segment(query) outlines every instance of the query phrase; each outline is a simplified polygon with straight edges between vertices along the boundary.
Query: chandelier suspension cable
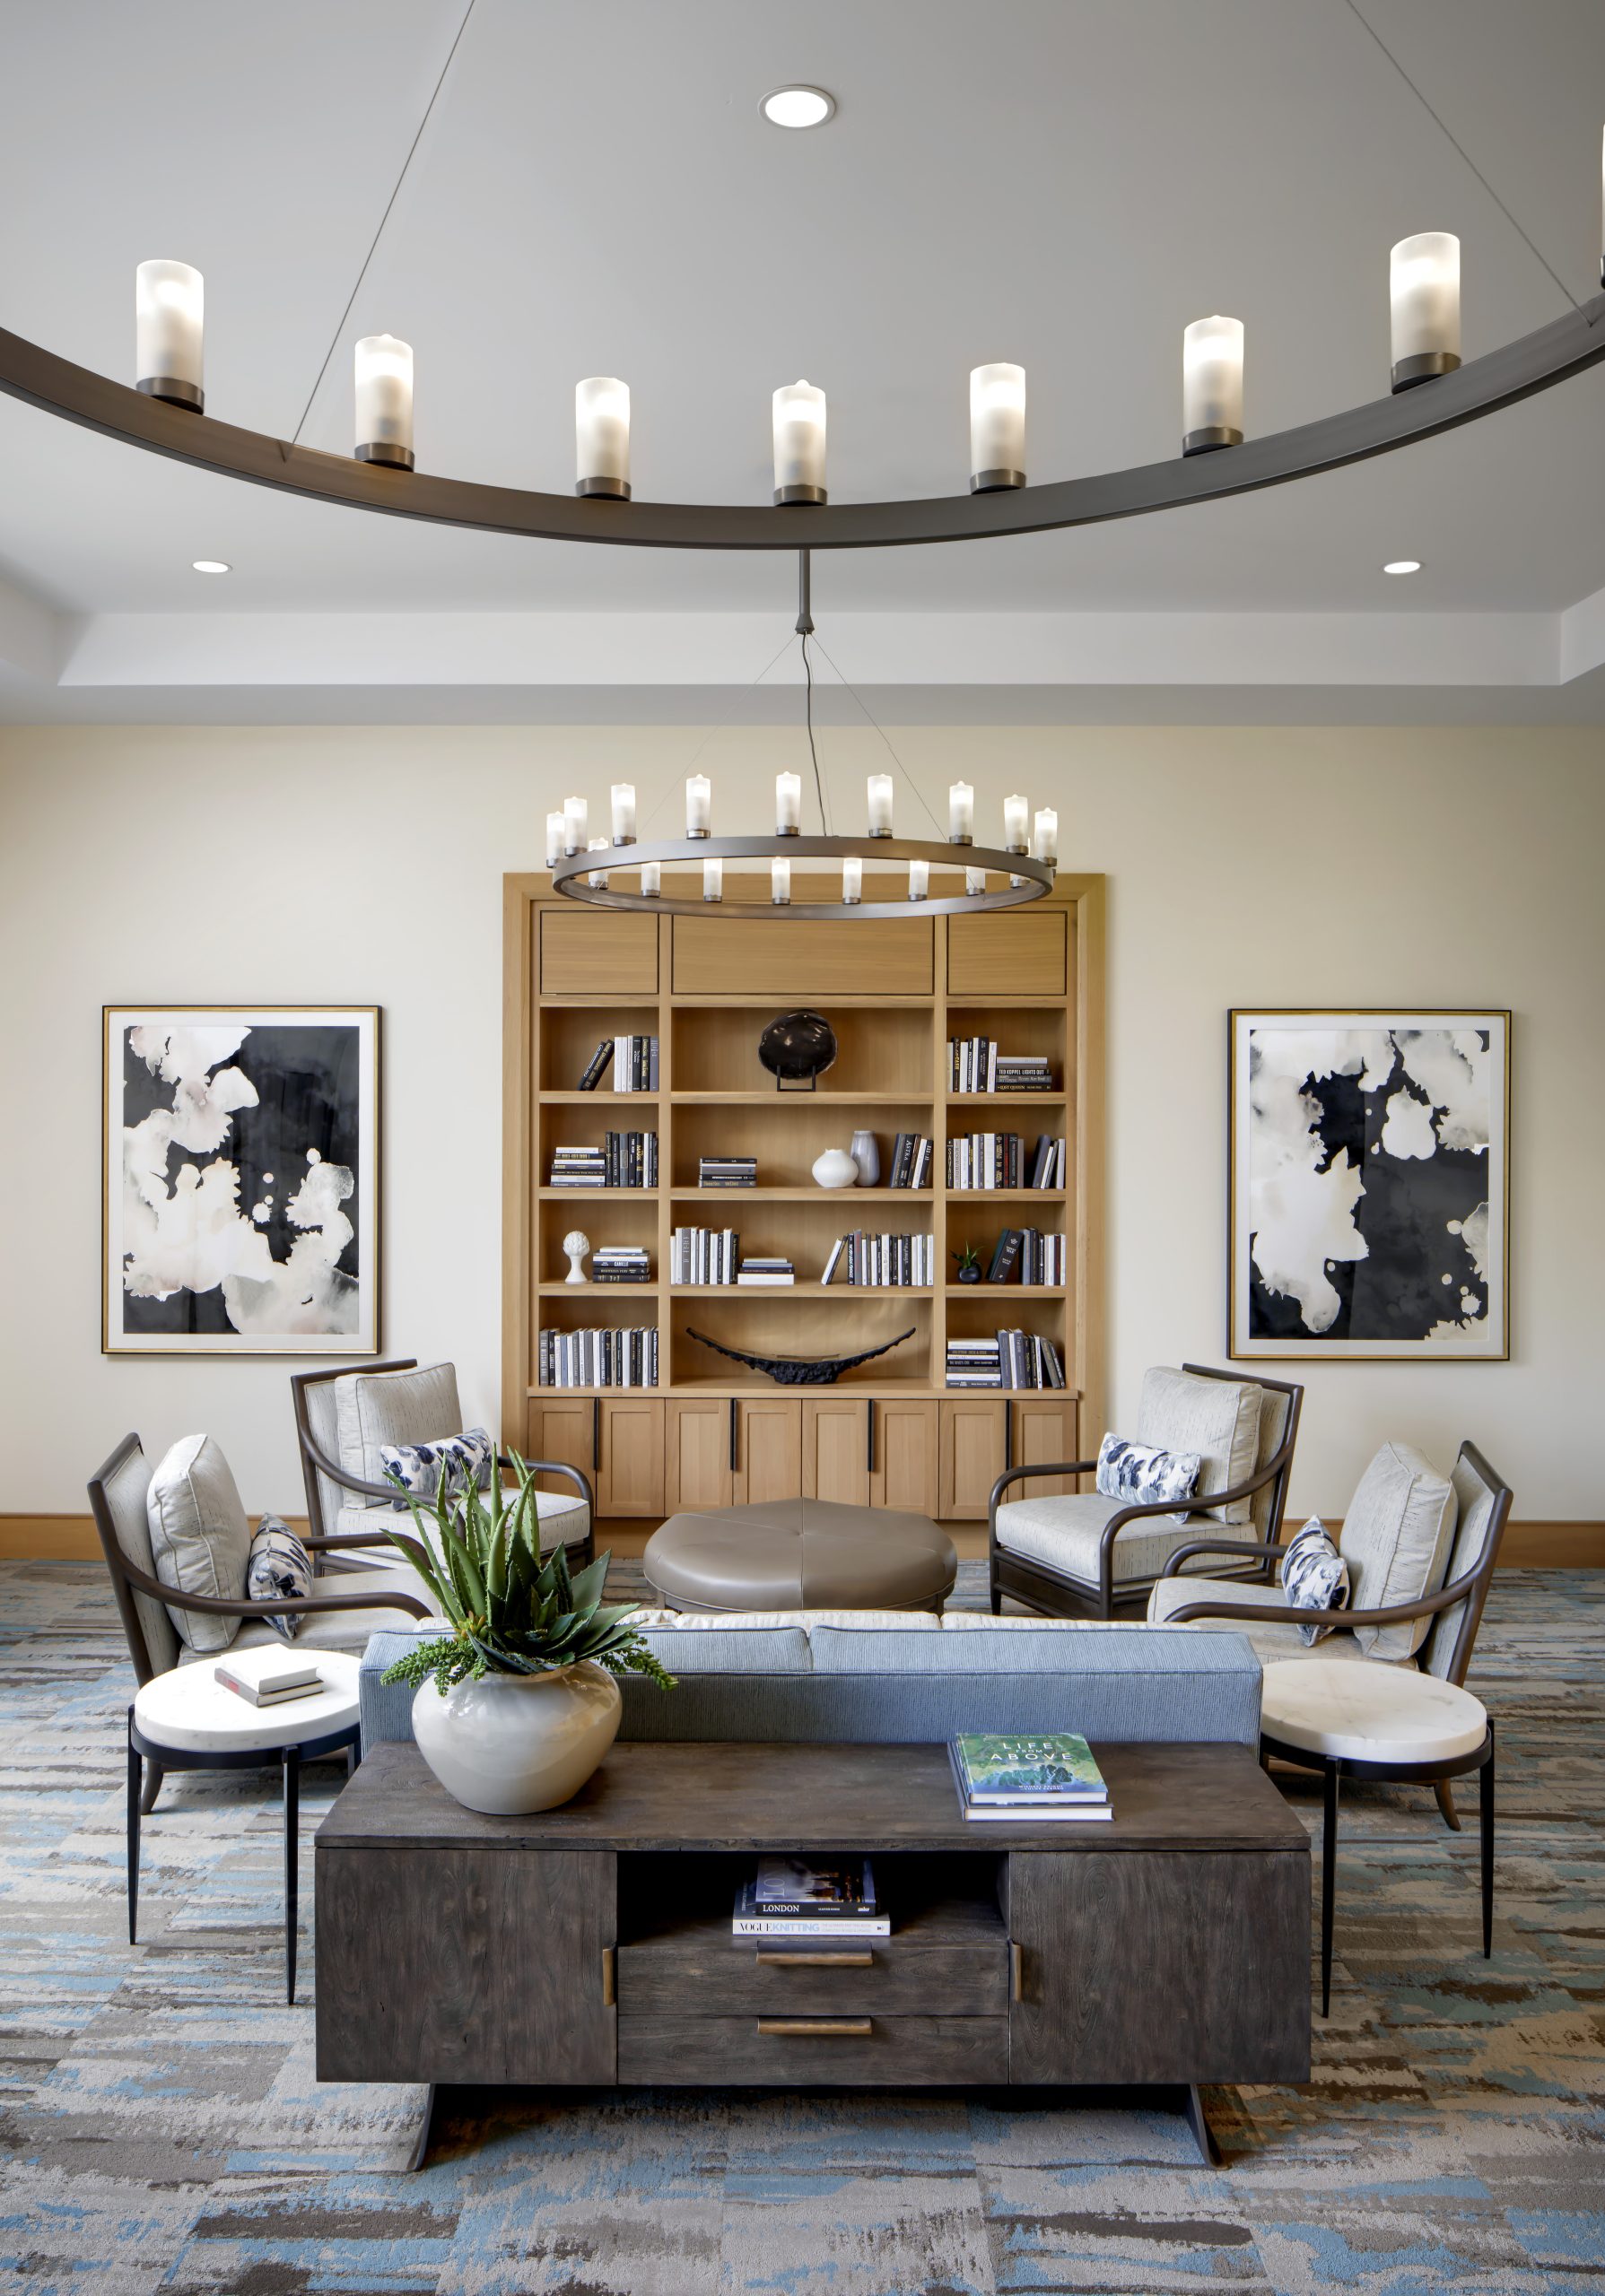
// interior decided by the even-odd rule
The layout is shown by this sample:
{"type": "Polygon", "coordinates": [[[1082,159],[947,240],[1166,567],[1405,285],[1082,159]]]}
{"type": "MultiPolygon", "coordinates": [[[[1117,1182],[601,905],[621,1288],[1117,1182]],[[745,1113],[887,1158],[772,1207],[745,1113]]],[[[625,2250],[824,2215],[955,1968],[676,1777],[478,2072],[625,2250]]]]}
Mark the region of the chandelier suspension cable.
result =
{"type": "Polygon", "coordinates": [[[888,735],[824,645],[816,635],[816,645],[843,688],[887,750],[897,770],[911,789],[938,836],[944,835],[940,824],[912,774],[897,752],[888,735]]]}
{"type": "Polygon", "coordinates": [[[808,653],[808,637],[816,634],[811,611],[811,562],[808,549],[799,551],[798,615],[795,628],[798,638],[805,676],[805,719],[823,833],[831,834],[831,825],[816,743],[813,718],[813,673],[808,653]]]}

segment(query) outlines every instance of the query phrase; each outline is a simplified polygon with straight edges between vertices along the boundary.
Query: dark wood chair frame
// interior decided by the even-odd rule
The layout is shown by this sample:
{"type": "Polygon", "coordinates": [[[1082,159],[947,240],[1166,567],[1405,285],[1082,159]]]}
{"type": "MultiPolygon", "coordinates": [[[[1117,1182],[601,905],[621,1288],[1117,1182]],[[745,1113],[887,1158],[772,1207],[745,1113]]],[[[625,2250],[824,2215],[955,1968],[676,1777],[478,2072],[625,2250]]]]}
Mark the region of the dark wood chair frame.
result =
{"type": "MultiPolygon", "coordinates": [[[[1032,1478],[1083,1475],[1096,1472],[1097,1459],[1008,1467],[992,1486],[988,1509],[990,1604],[996,1615],[1006,1595],[1048,1616],[1075,1615],[1090,1609],[1099,1619],[1112,1619],[1117,1603],[1134,1601],[1147,1595],[1155,1581],[1152,1577],[1121,1580],[1114,1577],[1114,1542],[1123,1526],[1148,1517],[1174,1517],[1176,1501],[1134,1502],[1115,1510],[1101,1533],[1098,1578],[1093,1583],[1001,1548],[997,1536],[997,1510],[1010,1484],[1032,1478]]],[[[1181,1368],[1192,1376],[1232,1381],[1245,1380],[1288,1398],[1287,1421],[1278,1449],[1253,1476],[1200,1502],[1212,1508],[1252,1497],[1269,1485],[1274,1490],[1269,1526],[1274,1541],[1280,1533],[1304,1394],[1303,1385],[1278,1381],[1241,1370],[1224,1370],[1187,1363],[1181,1368]]],[[[1268,1579],[1270,1570],[1262,1561],[1242,1573],[1250,1579],[1268,1579]]],[[[1259,1557],[1281,1552],[1278,1546],[1245,1547],[1243,1552],[1259,1557]]]]}
{"type": "MultiPolygon", "coordinates": [[[[295,1986],[299,1777],[301,1763],[345,1752],[348,1775],[354,1769],[360,1734],[357,1725],[290,1745],[222,1752],[176,1749],[148,1738],[136,1726],[133,1704],[127,1709],[127,1885],[130,1944],[135,1943],[141,1818],[151,1813],[166,1773],[183,1770],[279,1768],[283,1784],[287,1999],[293,2004],[295,1986]]],[[[156,1669],[133,1597],[137,1589],[169,1608],[240,1618],[302,1615],[363,1608],[407,1611],[423,1620],[432,1615],[426,1602],[404,1592],[361,1589],[361,1580],[353,1575],[339,1594],[257,1600],[190,1594],[170,1587],[129,1561],[118,1538],[106,1486],[132,1456],[144,1450],[138,1433],[130,1432],[88,1481],[91,1507],[138,1685],[155,1679],[156,1669]]]]}
{"type": "MultiPolygon", "coordinates": [[[[417,1359],[398,1359],[379,1363],[345,1366],[291,1375],[292,1407],[307,1501],[309,1526],[319,1526],[306,1541],[310,1552],[332,1552],[353,1548],[371,1549],[386,1536],[378,1524],[372,1532],[338,1534],[323,1528],[323,1505],[318,1480],[318,1474],[359,1496],[395,1502],[397,1487],[388,1483],[369,1482],[348,1472],[322,1449],[311,1430],[307,1390],[354,1371],[377,1375],[417,1370],[417,1359]]],[[[593,1486],[583,1470],[566,1462],[532,1460],[525,1463],[536,1474],[558,1478],[573,1484],[586,1506],[586,1531],[583,1538],[562,1542],[571,1567],[582,1567],[593,1561],[596,1510],[593,1486]]],[[[511,1472],[511,1459],[498,1452],[497,1468],[511,1472]]]]}
{"type": "MultiPolygon", "coordinates": [[[[1329,2014],[1339,1786],[1340,1779],[1390,1783],[1431,1783],[1446,1825],[1461,1830],[1452,1790],[1452,1779],[1479,1770],[1483,1955],[1491,1959],[1495,1844],[1495,1726],[1490,1718],[1483,1744],[1472,1752],[1441,1761],[1409,1764],[1319,1755],[1262,1733],[1261,1760],[1276,1759],[1322,1776],[1323,1789],[1322,1951],[1322,2015],[1329,2014]]],[[[1493,1506],[1483,1549],[1475,1566],[1433,1596],[1374,1609],[1312,1610],[1288,1605],[1245,1605],[1214,1596],[1181,1606],[1171,1614],[1171,1624],[1202,1620],[1301,1625],[1325,1623],[1344,1631],[1358,1626],[1383,1626],[1429,1618],[1465,1602],[1444,1679],[1462,1688],[1512,1503],[1512,1492],[1474,1444],[1466,1440],[1459,1454],[1492,1495],[1493,1506]]],[[[1178,1576],[1186,1559],[1203,1553],[1227,1553],[1238,1561],[1257,1556],[1273,1571],[1285,1546],[1204,1539],[1189,1544],[1167,1560],[1161,1578],[1178,1576]]],[[[1410,1663],[1422,1669],[1426,1640],[1410,1663]]]]}

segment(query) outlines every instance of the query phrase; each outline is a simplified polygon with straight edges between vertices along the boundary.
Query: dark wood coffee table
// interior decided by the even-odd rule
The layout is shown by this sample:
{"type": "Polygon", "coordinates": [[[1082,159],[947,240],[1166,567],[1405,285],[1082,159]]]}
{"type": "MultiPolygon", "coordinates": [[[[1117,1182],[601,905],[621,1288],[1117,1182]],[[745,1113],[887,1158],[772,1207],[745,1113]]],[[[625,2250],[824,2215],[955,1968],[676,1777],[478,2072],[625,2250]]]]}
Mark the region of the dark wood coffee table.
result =
{"type": "Polygon", "coordinates": [[[377,1746],[320,1825],[316,1842],[317,2068],[319,2079],[425,2083],[432,2092],[414,2164],[422,2162],[440,2085],[1177,2086],[1205,2158],[1217,2159],[1198,2093],[1200,2083],[1304,2082],[1310,2051],[1310,1840],[1247,1748],[1232,1745],[1097,1745],[1116,1815],[1108,1824],[970,1823],[962,1819],[943,1746],[617,1744],[582,1794],[561,1809],[522,1818],[479,1815],[449,1797],[410,1744],[377,1746]],[[870,1853],[894,1924],[890,1938],[848,1947],[759,1945],[729,1935],[733,1889],[758,1850],[870,1853]]]}

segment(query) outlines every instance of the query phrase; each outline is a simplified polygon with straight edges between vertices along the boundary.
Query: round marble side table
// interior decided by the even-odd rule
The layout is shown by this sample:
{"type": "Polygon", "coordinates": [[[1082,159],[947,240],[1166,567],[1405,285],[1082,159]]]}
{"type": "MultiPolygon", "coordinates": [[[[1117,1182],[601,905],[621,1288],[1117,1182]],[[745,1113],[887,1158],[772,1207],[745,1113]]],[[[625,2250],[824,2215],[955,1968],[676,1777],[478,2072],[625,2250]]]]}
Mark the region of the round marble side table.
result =
{"type": "Polygon", "coordinates": [[[298,1652],[295,1642],[272,1644],[209,1655],[154,1677],[139,1689],[127,1716],[127,1884],[130,1944],[135,1943],[143,1761],[149,1758],[164,1770],[281,1767],[283,1785],[287,2001],[294,2002],[297,1935],[297,1862],[301,1762],[345,1752],[353,1770],[360,1741],[357,1657],[318,1648],[298,1652]],[[310,1696],[260,1709],[214,1679],[219,1662],[245,1678],[301,1657],[318,1669],[324,1687],[310,1696]]]}
{"type": "Polygon", "coordinates": [[[1462,1688],[1406,1665],[1360,1659],[1313,1657],[1279,1660],[1265,1665],[1262,1677],[1261,1753],[1321,1773],[1323,1782],[1322,1946],[1322,2015],[1330,2013],[1339,1787],[1341,1777],[1376,1781],[1435,1783],[1479,1770],[1483,1946],[1485,1958],[1491,1958],[1495,1823],[1495,1737],[1493,1723],[1480,1701],[1462,1688]]]}

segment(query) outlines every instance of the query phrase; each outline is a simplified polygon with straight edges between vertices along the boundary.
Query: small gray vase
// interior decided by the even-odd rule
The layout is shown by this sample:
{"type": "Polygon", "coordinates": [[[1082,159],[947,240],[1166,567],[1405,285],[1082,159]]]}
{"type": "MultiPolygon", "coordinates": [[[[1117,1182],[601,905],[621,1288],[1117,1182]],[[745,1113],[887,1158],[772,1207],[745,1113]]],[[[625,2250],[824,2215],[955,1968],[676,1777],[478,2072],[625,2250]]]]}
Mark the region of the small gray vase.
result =
{"type": "Polygon", "coordinates": [[[858,1167],[858,1186],[868,1187],[878,1185],[881,1169],[877,1145],[874,1133],[861,1128],[853,1134],[850,1151],[858,1167]]]}

